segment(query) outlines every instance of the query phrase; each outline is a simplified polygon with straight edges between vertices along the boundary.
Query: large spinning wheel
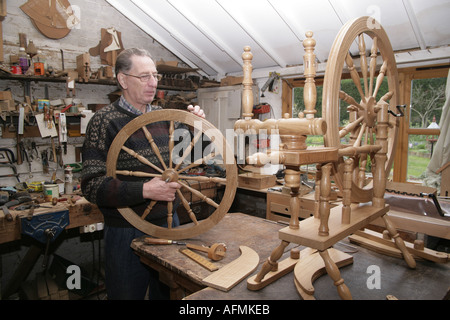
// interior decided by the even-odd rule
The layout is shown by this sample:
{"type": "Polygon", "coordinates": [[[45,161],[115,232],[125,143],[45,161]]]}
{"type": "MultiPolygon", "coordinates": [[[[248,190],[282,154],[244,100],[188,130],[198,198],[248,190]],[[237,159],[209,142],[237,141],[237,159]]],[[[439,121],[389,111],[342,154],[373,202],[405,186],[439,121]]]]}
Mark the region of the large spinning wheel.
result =
{"type": "MultiPolygon", "coordinates": [[[[383,105],[389,104],[389,110],[394,111],[398,103],[399,88],[397,71],[394,54],[387,34],[381,26],[370,24],[370,17],[362,17],[346,24],[341,30],[335,40],[331,49],[324,78],[323,93],[323,117],[326,121],[328,129],[324,137],[325,145],[329,147],[338,147],[342,156],[333,165],[333,174],[336,185],[342,191],[345,161],[349,157],[353,157],[352,190],[352,202],[367,202],[372,200],[373,181],[370,177],[374,170],[376,163],[374,155],[381,147],[377,142],[377,121],[378,112],[383,105]],[[353,96],[341,90],[342,75],[345,70],[344,63],[350,74],[354,84],[360,96],[353,96]],[[340,119],[340,105],[347,103],[348,119],[340,119]],[[387,90],[381,90],[383,79],[387,79],[387,90]],[[352,49],[356,52],[355,57],[351,55],[352,49]],[[362,78],[357,70],[358,63],[362,78]],[[378,72],[377,65],[382,65],[378,72]],[[355,61],[359,57],[359,63],[355,61]],[[366,51],[366,47],[371,49],[366,51]]],[[[385,168],[385,176],[388,177],[393,162],[397,139],[398,123],[398,118],[390,114],[387,136],[387,144],[385,168]]]]}
{"type": "MultiPolygon", "coordinates": [[[[181,190],[190,192],[214,209],[210,216],[202,220],[198,220],[189,203],[190,197],[185,197],[182,191],[177,190],[177,195],[193,223],[191,223],[174,228],[170,227],[161,227],[151,223],[145,219],[151,213],[156,201],[151,201],[142,216],[138,215],[135,211],[128,207],[119,208],[118,210],[127,221],[135,227],[145,233],[155,237],[175,240],[193,237],[204,232],[218,223],[228,211],[233,201],[237,185],[237,169],[234,159],[234,155],[220,131],[207,121],[186,111],[178,110],[157,110],[140,116],[127,124],[116,136],[109,150],[107,160],[107,174],[115,178],[125,175],[150,178],[159,177],[165,181],[175,181],[181,184],[181,190]],[[160,162],[159,164],[151,163],[144,157],[126,147],[125,144],[129,137],[138,130],[143,130],[153,151],[157,156],[160,162]],[[167,120],[169,124],[170,139],[169,146],[169,161],[165,162],[158,147],[154,141],[147,127],[151,124],[167,120]],[[158,172],[157,174],[117,170],[117,162],[120,152],[126,152],[158,172]],[[187,182],[193,180],[211,182],[226,186],[221,202],[217,203],[212,199],[202,194],[202,192],[191,187],[187,182]],[[223,164],[227,178],[187,175],[189,169],[201,166],[209,161],[215,161],[223,164]],[[176,123],[191,129],[194,135],[188,146],[179,152],[175,145],[174,136],[176,123]],[[210,141],[209,146],[202,150],[201,158],[190,162],[197,144],[205,140],[210,141]],[[175,161],[176,156],[180,157],[175,161]]],[[[168,226],[172,226],[172,216],[173,202],[167,202],[168,214],[167,218],[168,226]]]]}

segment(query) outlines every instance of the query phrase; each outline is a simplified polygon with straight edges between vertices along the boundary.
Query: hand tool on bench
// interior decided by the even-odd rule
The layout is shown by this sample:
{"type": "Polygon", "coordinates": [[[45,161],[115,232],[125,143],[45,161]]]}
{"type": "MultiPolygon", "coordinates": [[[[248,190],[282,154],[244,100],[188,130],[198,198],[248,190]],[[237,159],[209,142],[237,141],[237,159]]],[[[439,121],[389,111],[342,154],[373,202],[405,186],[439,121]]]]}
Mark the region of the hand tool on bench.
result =
{"type": "Polygon", "coordinates": [[[201,246],[193,244],[186,244],[187,248],[204,252],[208,254],[208,258],[212,259],[210,260],[218,261],[224,258],[226,250],[226,246],[222,243],[216,243],[209,247],[201,246]]]}
{"type": "Polygon", "coordinates": [[[143,239],[146,244],[165,245],[175,244],[180,245],[186,245],[186,243],[172,240],[164,239],[152,238],[148,237],[143,239]]]}
{"type": "Polygon", "coordinates": [[[12,215],[9,210],[10,207],[26,202],[32,201],[31,197],[29,196],[21,196],[16,199],[9,201],[6,203],[1,207],[4,212],[6,220],[8,221],[12,221],[13,219],[12,215]]]}

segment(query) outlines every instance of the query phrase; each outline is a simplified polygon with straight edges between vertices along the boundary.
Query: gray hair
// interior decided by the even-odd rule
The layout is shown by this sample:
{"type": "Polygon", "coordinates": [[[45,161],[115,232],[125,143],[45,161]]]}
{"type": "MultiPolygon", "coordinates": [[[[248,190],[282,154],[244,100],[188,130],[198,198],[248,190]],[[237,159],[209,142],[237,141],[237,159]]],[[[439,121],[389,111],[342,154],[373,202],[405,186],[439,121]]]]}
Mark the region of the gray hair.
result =
{"type": "MultiPolygon", "coordinates": [[[[124,50],[117,56],[115,67],[115,70],[116,78],[119,72],[126,73],[130,71],[132,67],[132,62],[131,58],[134,56],[146,56],[150,58],[151,59],[153,59],[151,55],[147,50],[138,48],[132,48],[124,50]]],[[[119,82],[117,80],[119,87],[121,87],[119,82]]]]}

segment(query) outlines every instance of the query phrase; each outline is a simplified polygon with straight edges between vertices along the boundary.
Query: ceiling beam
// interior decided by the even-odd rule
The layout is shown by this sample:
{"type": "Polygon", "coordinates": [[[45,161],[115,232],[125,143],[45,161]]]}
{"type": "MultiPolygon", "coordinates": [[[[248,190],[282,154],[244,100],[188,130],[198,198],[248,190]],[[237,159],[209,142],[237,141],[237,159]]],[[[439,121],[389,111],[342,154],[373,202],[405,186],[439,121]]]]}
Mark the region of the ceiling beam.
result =
{"type": "Polygon", "coordinates": [[[420,29],[418,21],[414,11],[410,2],[410,0],[403,0],[403,5],[405,9],[412,27],[414,33],[419,45],[420,49],[422,50],[426,49],[426,43],[424,39],[424,37],[420,29]]]}

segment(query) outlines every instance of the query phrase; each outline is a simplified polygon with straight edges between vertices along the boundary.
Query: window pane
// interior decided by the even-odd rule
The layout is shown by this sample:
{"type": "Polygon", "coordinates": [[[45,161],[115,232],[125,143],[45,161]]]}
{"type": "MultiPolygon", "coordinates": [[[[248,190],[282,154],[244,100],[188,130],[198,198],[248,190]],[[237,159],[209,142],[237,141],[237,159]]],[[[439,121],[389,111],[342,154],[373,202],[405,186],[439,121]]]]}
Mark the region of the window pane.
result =
{"type": "Polygon", "coordinates": [[[437,140],[438,136],[426,135],[409,135],[407,175],[407,181],[414,182],[421,182],[425,177],[425,172],[431,157],[433,149],[437,140]]]}
{"type": "Polygon", "coordinates": [[[445,93],[446,77],[441,78],[419,79],[411,81],[412,82],[410,116],[410,128],[434,128],[434,124],[439,124],[443,106],[445,102],[445,93]]]}

